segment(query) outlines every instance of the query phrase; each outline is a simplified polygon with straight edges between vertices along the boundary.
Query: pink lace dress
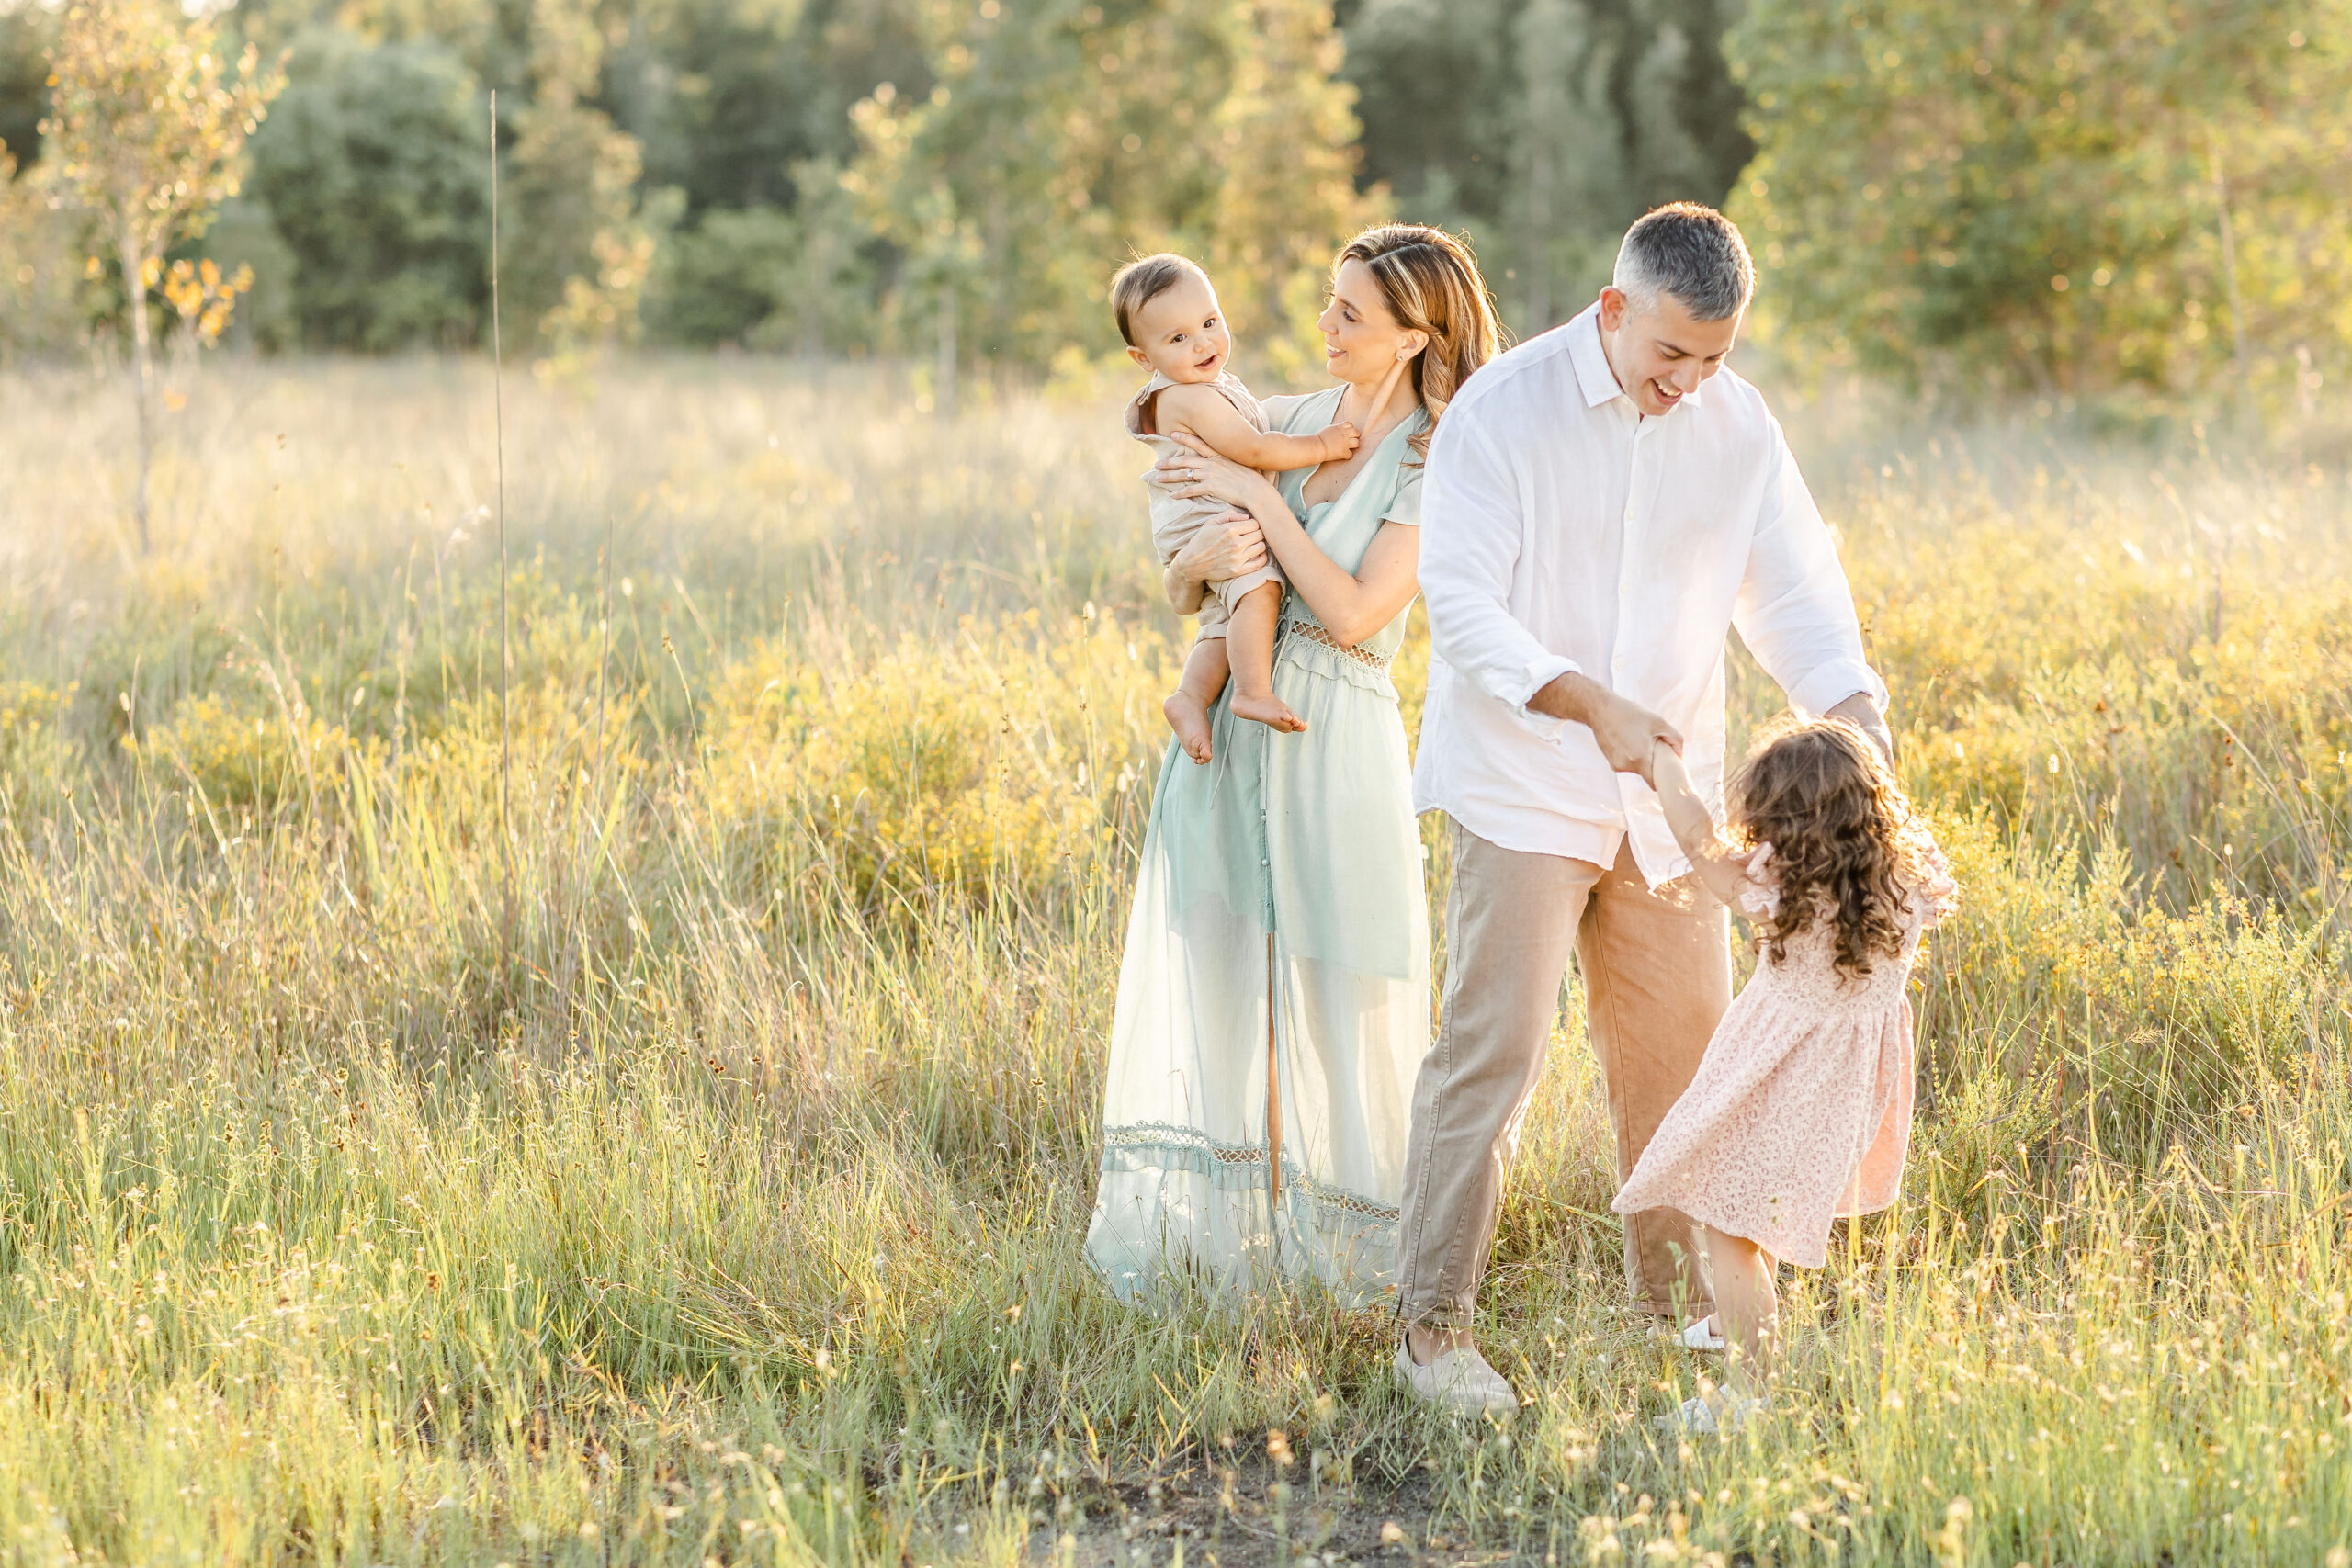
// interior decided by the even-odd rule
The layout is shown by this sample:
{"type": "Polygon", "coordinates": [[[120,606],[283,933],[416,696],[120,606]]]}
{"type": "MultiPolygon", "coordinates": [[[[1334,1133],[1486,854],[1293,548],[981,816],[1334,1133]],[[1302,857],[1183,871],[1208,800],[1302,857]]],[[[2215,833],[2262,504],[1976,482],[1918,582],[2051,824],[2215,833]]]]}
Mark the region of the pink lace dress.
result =
{"type": "MultiPolygon", "coordinates": [[[[1914,1023],[1905,987],[1923,933],[1953,908],[1957,891],[1939,852],[1932,852],[1933,875],[1910,899],[1899,958],[1877,957],[1867,976],[1848,977],[1834,967],[1834,931],[1825,919],[1786,941],[1784,960],[1765,957],[1720,1022],[1693,1080],[1668,1112],[1611,1205],[1621,1214],[1668,1206],[1721,1231],[1752,1240],[1775,1257],[1808,1268],[1824,1264],[1832,1219],[1883,1210],[1895,1200],[1906,1155],[1914,1098],[1914,1023]]],[[[1747,863],[1752,889],[1740,902],[1752,916],[1776,913],[1779,897],[1766,844],[1747,863]]]]}

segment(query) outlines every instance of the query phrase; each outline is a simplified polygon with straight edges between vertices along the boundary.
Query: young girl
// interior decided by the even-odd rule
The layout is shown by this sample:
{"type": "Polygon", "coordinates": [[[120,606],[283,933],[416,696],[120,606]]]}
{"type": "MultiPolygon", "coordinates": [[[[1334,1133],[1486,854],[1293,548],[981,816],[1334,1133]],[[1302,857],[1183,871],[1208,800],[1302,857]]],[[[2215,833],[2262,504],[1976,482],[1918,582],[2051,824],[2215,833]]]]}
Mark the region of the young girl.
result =
{"type": "Polygon", "coordinates": [[[1730,1393],[1686,1401],[1668,1424],[1703,1432],[1737,1425],[1759,1410],[1777,1347],[1776,1261],[1821,1267],[1833,1218],[1877,1212],[1894,1201],[1905,1156],[1913,1105],[1913,1021],[1905,987],[1924,931],[1953,908],[1957,891],[1943,858],[1874,746],[1851,724],[1825,718],[1776,729],[1753,753],[1728,792],[1736,846],[1724,840],[1675,751],[1659,745],[1650,773],[1673,830],[1708,889],[1757,919],[1762,949],[1756,973],[1721,1021],[1691,1084],[1670,1110],[1611,1205],[1621,1214],[1668,1206],[1688,1214],[1716,1312],[1683,1337],[1693,1347],[1725,1341],[1733,1358],[1730,1393]]]}

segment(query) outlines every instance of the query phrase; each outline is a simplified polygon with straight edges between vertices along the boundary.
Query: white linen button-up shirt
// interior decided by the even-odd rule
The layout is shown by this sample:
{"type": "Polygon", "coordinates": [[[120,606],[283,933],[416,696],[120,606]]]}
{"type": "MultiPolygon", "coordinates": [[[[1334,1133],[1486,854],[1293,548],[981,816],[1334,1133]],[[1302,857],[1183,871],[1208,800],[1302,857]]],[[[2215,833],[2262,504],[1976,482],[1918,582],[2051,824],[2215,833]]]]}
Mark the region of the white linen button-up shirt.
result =
{"type": "Polygon", "coordinates": [[[1432,657],[1414,773],[1416,811],[1441,810],[1497,846],[1612,865],[1627,835],[1645,879],[1656,887],[1690,870],[1653,791],[1636,775],[1611,770],[1589,728],[1530,711],[1528,700],[1560,674],[1577,671],[1665,718],[1681,733],[1694,787],[1718,800],[1724,773],[1725,637],[1733,626],[1799,713],[1818,714],[1859,693],[1884,705],[1885,688],[1865,661],[1856,613],[1833,540],[1760,394],[1726,367],[1662,416],[1644,417],[1619,387],[1601,345],[1597,306],[1480,368],[1444,411],[1427,461],[1419,577],[1431,631],[1432,657]]]}

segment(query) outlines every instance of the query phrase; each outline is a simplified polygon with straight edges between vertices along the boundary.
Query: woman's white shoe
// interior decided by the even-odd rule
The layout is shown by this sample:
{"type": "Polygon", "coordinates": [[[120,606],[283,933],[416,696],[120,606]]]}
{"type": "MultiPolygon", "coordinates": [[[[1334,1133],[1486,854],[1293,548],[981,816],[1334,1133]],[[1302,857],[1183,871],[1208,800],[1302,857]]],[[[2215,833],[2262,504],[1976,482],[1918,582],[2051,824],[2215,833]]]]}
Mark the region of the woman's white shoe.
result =
{"type": "Polygon", "coordinates": [[[1458,1416],[1510,1418],[1516,1416],[1520,1403],[1512,1389],[1475,1348],[1466,1347],[1441,1353],[1426,1365],[1414,1363],[1408,1347],[1400,1343],[1394,1364],[1398,1381],[1413,1397],[1458,1416]]]}

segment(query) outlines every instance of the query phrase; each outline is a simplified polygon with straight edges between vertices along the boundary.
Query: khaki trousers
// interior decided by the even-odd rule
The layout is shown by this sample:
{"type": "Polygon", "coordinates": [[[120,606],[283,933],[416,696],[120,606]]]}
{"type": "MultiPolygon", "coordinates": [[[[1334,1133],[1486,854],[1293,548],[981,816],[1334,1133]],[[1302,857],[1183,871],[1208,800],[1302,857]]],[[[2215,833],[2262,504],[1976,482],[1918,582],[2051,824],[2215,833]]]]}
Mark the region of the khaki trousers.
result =
{"type": "MultiPolygon", "coordinates": [[[[1437,1036],[1417,1076],[1399,1234],[1398,1312],[1406,1322],[1449,1328],[1469,1327],[1523,1117],[1543,1068],[1572,945],[1584,978],[1589,1039],[1605,1082],[1620,1182],[1629,1173],[1668,1109],[1689,1085],[1732,995],[1727,910],[1690,877],[1653,895],[1625,846],[1607,871],[1586,861],[1502,849],[1450,822],[1453,869],[1447,910],[1448,965],[1437,1036]]],[[[1624,1259],[1633,1302],[1653,1314],[1702,1314],[1713,1309],[1693,1255],[1690,1221],[1677,1211],[1657,1208],[1624,1218],[1624,1259]]]]}

